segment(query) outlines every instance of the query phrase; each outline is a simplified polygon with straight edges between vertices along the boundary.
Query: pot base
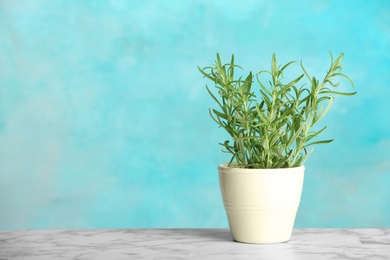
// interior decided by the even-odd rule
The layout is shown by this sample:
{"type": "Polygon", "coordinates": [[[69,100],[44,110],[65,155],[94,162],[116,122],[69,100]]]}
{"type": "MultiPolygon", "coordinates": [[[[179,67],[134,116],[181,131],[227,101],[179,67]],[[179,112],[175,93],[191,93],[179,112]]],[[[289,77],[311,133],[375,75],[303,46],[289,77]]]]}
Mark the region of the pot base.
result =
{"type": "Polygon", "coordinates": [[[236,213],[226,210],[227,212],[228,220],[230,224],[230,229],[234,240],[246,243],[279,243],[289,241],[292,232],[297,209],[264,209],[261,214],[239,213],[241,212],[236,213]]]}

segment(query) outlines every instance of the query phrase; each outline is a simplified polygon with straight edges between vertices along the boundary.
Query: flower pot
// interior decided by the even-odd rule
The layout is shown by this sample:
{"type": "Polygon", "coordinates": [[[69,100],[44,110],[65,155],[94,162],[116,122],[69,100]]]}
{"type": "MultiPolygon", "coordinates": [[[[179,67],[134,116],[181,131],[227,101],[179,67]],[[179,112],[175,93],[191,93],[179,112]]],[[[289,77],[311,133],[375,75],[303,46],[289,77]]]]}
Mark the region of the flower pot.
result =
{"type": "Polygon", "coordinates": [[[304,175],[304,166],[292,168],[272,169],[247,169],[231,167],[226,163],[218,166],[219,175],[219,179],[223,202],[226,211],[231,232],[234,240],[239,242],[250,243],[276,243],[288,241],[291,236],[300,200],[302,190],[304,175]]]}

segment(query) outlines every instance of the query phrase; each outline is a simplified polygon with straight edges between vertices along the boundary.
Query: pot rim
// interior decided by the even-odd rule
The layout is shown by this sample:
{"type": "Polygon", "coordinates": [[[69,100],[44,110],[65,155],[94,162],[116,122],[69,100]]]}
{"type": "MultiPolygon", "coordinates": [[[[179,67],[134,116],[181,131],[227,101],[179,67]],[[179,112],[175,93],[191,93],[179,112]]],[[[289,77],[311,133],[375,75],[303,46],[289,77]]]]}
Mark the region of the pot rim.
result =
{"type": "Polygon", "coordinates": [[[241,173],[250,174],[259,174],[259,173],[263,174],[267,174],[267,173],[271,174],[280,173],[282,174],[304,172],[306,166],[302,165],[297,167],[285,168],[281,168],[261,169],[250,169],[246,168],[228,167],[228,162],[217,165],[219,166],[218,167],[218,171],[220,172],[229,173],[236,173],[243,174],[241,173]]]}

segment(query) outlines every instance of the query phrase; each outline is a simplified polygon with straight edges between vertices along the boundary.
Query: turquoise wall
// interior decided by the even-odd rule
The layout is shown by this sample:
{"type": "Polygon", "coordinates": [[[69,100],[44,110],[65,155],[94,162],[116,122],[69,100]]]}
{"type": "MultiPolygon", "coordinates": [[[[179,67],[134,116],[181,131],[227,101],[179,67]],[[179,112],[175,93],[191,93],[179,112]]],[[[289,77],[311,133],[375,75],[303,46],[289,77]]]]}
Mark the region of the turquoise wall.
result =
{"type": "Polygon", "coordinates": [[[306,163],[306,174],[302,200],[296,223],[296,227],[390,227],[390,85],[390,1],[384,1],[170,1],[53,1],[36,0],[32,1],[2,0],[0,4],[0,229],[48,228],[81,228],[228,227],[219,191],[216,168],[219,163],[229,160],[229,156],[220,152],[219,142],[227,136],[210,120],[207,109],[214,105],[205,88],[206,81],[195,68],[212,64],[218,51],[226,61],[234,52],[237,62],[249,71],[268,70],[272,53],[276,52],[280,61],[303,60],[311,74],[323,75],[329,64],[329,49],[335,54],[345,53],[345,72],[354,80],[358,94],[352,98],[337,97],[333,108],[323,123],[329,126],[324,137],[336,138],[332,144],[318,147],[306,163]]]}

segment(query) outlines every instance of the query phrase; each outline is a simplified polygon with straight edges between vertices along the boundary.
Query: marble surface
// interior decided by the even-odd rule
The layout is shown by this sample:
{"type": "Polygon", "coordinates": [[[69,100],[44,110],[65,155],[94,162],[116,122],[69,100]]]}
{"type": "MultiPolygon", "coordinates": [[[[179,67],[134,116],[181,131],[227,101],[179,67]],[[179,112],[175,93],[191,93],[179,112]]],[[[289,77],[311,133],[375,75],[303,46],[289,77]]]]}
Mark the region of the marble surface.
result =
{"type": "Polygon", "coordinates": [[[50,259],[112,259],[211,259],[215,260],[222,259],[281,259],[285,260],[294,259],[363,259],[367,260],[384,259],[390,259],[390,229],[295,229],[289,242],[278,244],[258,245],[233,242],[228,229],[122,229],[110,230],[52,230],[0,231],[0,260],[7,259],[37,259],[41,260],[50,259]]]}

